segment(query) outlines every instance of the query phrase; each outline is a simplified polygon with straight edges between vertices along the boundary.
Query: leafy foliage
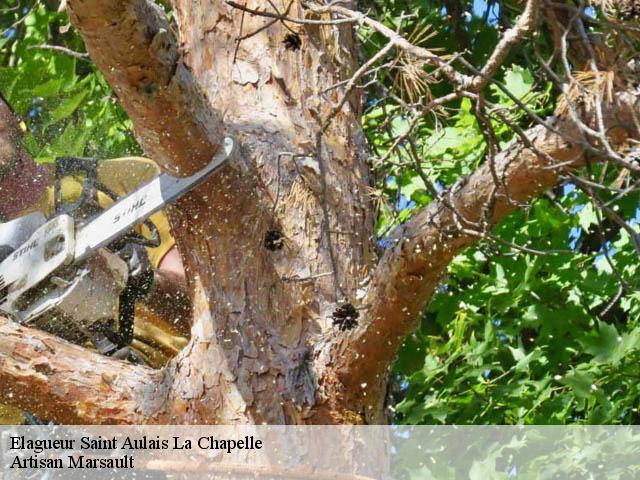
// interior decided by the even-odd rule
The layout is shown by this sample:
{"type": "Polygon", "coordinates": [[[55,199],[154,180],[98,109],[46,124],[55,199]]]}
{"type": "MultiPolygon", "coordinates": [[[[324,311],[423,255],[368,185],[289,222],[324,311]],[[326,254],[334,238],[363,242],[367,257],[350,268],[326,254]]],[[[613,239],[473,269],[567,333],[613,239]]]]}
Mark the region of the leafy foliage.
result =
{"type": "Polygon", "coordinates": [[[31,154],[39,161],[50,162],[57,156],[70,155],[103,158],[140,154],[140,150],[131,134],[131,123],[118,104],[103,76],[90,61],[84,52],[82,40],[71,26],[66,13],[58,13],[56,2],[21,2],[17,0],[8,0],[4,15],[0,13],[0,58],[2,62],[0,69],[0,91],[28,125],[26,145],[31,154]],[[48,47],[60,48],[54,51],[48,47]]]}
{"type": "MultiPolygon", "coordinates": [[[[637,423],[640,332],[638,249],[629,233],[607,220],[586,194],[569,181],[509,218],[495,230],[496,239],[467,250],[452,262],[447,275],[423,317],[421,329],[407,340],[395,366],[395,384],[390,401],[396,423],[497,424],[637,423]]],[[[419,118],[414,135],[393,149],[394,139],[406,132],[420,105],[408,105],[393,93],[394,83],[380,75],[377,91],[371,91],[363,123],[376,157],[385,161],[377,163],[381,245],[387,232],[433,201],[433,193],[424,183],[425,176],[438,191],[453,184],[486,160],[488,149],[473,101],[464,97],[433,114],[419,118]]],[[[450,16],[434,2],[378,2],[373,6],[387,23],[408,35],[425,21],[439,34],[422,46],[432,49],[443,48],[453,54],[461,41],[470,41],[468,59],[478,66],[495,45],[497,21],[515,18],[508,2],[459,2],[468,13],[463,30],[465,38],[457,38],[450,16]]],[[[558,93],[540,74],[540,67],[531,61],[533,51],[514,51],[500,79],[503,89],[491,84],[488,98],[498,111],[507,112],[510,124],[493,117],[490,121],[499,148],[503,148],[516,138],[512,125],[530,126],[521,104],[542,117],[553,111],[558,93]]],[[[597,196],[638,231],[639,201],[637,192],[618,196],[600,191],[597,196]]],[[[609,165],[582,173],[612,186],[622,173],[609,165]]],[[[372,51],[376,51],[375,37],[362,33],[372,51]]]]}

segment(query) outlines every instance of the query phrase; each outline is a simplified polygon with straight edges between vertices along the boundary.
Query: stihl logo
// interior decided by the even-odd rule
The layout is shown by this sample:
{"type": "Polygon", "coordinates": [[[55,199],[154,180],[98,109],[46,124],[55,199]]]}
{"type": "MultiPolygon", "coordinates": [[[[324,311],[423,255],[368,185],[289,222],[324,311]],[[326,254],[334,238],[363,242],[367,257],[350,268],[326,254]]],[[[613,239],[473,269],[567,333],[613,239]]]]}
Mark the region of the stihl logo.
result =
{"type": "Polygon", "coordinates": [[[36,248],[38,244],[37,240],[34,240],[34,241],[18,250],[14,253],[12,258],[14,261],[30,251],[36,248]]]}
{"type": "Polygon", "coordinates": [[[130,215],[134,213],[146,204],[145,197],[139,199],[133,204],[124,211],[115,215],[113,223],[117,223],[125,217],[130,215]]]}

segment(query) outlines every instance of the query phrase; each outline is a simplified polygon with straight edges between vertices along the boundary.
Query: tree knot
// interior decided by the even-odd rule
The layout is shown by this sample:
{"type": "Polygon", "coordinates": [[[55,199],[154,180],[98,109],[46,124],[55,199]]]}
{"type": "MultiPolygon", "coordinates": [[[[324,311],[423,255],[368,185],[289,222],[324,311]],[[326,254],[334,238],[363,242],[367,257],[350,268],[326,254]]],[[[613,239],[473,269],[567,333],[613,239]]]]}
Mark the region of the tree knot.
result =
{"type": "Polygon", "coordinates": [[[359,313],[355,307],[350,303],[344,303],[337,308],[333,313],[332,316],[334,326],[338,326],[339,330],[342,331],[350,330],[356,327],[358,324],[359,313]]]}

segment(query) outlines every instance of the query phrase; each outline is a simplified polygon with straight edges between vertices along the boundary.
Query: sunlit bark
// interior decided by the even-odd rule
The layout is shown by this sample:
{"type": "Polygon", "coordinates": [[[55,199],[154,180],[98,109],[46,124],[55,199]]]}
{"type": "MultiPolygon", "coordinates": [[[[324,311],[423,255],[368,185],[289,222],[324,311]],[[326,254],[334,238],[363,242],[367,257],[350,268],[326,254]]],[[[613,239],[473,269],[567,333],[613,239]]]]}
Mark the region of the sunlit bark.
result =
{"type": "MultiPolygon", "coordinates": [[[[0,383],[16,386],[20,401],[3,392],[0,398],[58,421],[89,421],[88,411],[100,422],[227,423],[383,423],[387,372],[405,337],[418,326],[419,313],[428,302],[451,259],[480,237],[470,232],[476,224],[494,225],[519,206],[557,183],[560,168],[574,168],[584,161],[585,138],[569,119],[551,119],[555,132],[538,126],[526,131],[526,143],[521,139],[395,232],[390,246],[377,260],[374,230],[375,211],[369,199],[370,172],[360,123],[360,98],[353,92],[322,136],[318,134],[326,117],[344,92],[344,82],[357,68],[353,25],[296,25],[303,44],[300,50],[286,49],[283,40],[291,32],[278,21],[249,14],[218,0],[174,0],[175,33],[160,10],[145,0],[68,0],[72,20],[84,38],[91,57],[104,72],[134,124],[136,135],[147,154],[168,170],[187,174],[207,163],[226,134],[235,137],[240,150],[226,169],[171,208],[172,227],[186,266],[194,306],[190,344],[165,368],[157,372],[108,360],[48,336],[46,342],[57,354],[48,354],[39,335],[5,321],[0,326],[12,340],[0,342],[0,383]],[[334,327],[332,316],[337,308],[349,302],[359,311],[359,327],[345,333],[334,327]],[[96,364],[92,379],[76,389],[70,375],[75,355],[85,365],[96,364]],[[51,365],[39,372],[43,354],[51,365]],[[100,382],[116,371],[118,381],[100,382]],[[283,244],[267,241],[282,234],[283,244]],[[43,394],[51,401],[43,410],[43,394]]],[[[635,97],[621,95],[606,116],[636,136],[631,114],[637,109],[635,97]]],[[[287,15],[302,16],[302,6],[294,0],[287,15]]],[[[526,22],[525,34],[534,27],[526,22]]]]}

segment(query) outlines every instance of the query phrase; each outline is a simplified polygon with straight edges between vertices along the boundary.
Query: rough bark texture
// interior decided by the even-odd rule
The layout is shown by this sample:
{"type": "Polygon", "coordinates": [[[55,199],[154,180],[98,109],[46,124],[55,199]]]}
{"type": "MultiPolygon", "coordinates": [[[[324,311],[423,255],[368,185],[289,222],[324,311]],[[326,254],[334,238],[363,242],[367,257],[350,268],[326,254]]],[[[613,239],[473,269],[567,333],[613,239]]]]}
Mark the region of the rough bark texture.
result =
{"type": "Polygon", "coordinates": [[[44,419],[53,418],[60,422],[71,424],[116,423],[142,423],[154,405],[162,401],[164,397],[158,386],[163,373],[120,362],[65,342],[45,332],[23,327],[7,319],[0,318],[0,402],[14,404],[44,419]]]}
{"type": "MultiPolygon", "coordinates": [[[[544,154],[551,156],[558,163],[574,161],[577,165],[582,161],[583,148],[567,143],[541,126],[526,132],[538,152],[516,144],[501,153],[495,160],[495,172],[503,184],[496,190],[490,164],[483,165],[449,195],[450,206],[436,201],[393,234],[391,245],[382,257],[365,301],[369,306],[367,323],[340,341],[337,346],[340,352],[333,355],[339,360],[336,370],[340,382],[351,396],[357,397],[363,385],[374,386],[381,390],[386,384],[386,371],[405,338],[416,328],[419,316],[438,284],[440,277],[453,257],[477,240],[478,236],[463,230],[476,231],[485,214],[489,224],[494,225],[524,202],[538,195],[556,183],[562,170],[549,168],[550,164],[544,154]]],[[[557,128],[572,129],[568,122],[560,122],[557,128]]],[[[372,409],[376,405],[365,405],[372,409]]]]}
{"type": "Polygon", "coordinates": [[[0,96],[0,200],[0,221],[5,221],[13,218],[37,200],[38,192],[51,182],[50,175],[47,169],[39,167],[32,162],[28,153],[21,145],[22,131],[17,117],[6,102],[0,96]],[[27,183],[34,187],[28,190],[23,187],[27,183]]]}
{"type": "MultiPolygon", "coordinates": [[[[158,11],[142,1],[69,1],[72,19],[85,38],[91,56],[106,74],[136,126],[136,133],[146,151],[165,167],[187,165],[193,153],[189,146],[155,142],[154,134],[166,130],[172,132],[169,138],[185,137],[191,132],[206,132],[199,136],[215,146],[220,140],[219,117],[242,147],[242,155],[229,169],[178,205],[173,212],[173,225],[192,283],[196,307],[191,343],[167,369],[166,383],[171,399],[155,416],[155,422],[247,422],[298,423],[314,414],[318,372],[314,367],[316,347],[333,336],[330,316],[338,302],[353,298],[373,259],[373,215],[367,201],[368,171],[363,158],[363,138],[358,123],[359,101],[352,99],[323,138],[320,154],[315,141],[320,119],[331,110],[327,99],[338,100],[339,90],[323,97],[320,92],[351,74],[355,66],[352,28],[314,27],[300,30],[304,46],[298,53],[286,50],[282,41],[287,31],[280,23],[242,42],[236,52],[236,38],[241,23],[246,34],[264,25],[267,20],[249,16],[221,2],[174,2],[181,51],[163,63],[149,58],[158,55],[154,42],[162,29],[163,44],[172,45],[166,25],[157,20],[158,11]],[[263,245],[268,230],[278,230],[285,236],[284,249],[272,252],[263,245]],[[168,77],[173,61],[186,73],[178,82],[168,77]],[[148,101],[148,84],[158,85],[156,101],[148,101]],[[123,49],[101,41],[106,37],[122,39],[123,49]],[[176,82],[189,102],[174,95],[176,82]],[[194,92],[199,92],[204,102],[193,102],[194,92]],[[205,117],[206,123],[188,122],[205,117]],[[174,114],[183,105],[188,111],[174,114]]],[[[299,5],[294,3],[290,14],[300,14],[299,5]]],[[[203,148],[203,158],[215,150],[203,148]]]]}
{"type": "Polygon", "coordinates": [[[107,78],[122,105],[135,121],[134,129],[138,140],[145,150],[146,154],[155,159],[164,168],[177,174],[188,175],[201,168],[209,161],[217,149],[221,136],[221,124],[212,109],[208,108],[178,50],[175,37],[164,12],[154,2],[121,0],[103,2],[78,0],[69,3],[69,12],[72,20],[81,32],[94,61],[107,78]]]}
{"type": "MultiPolygon", "coordinates": [[[[164,370],[156,373],[97,357],[47,337],[68,355],[48,354],[37,334],[5,322],[0,325],[0,335],[11,335],[11,341],[0,340],[0,371],[1,385],[21,380],[20,406],[41,412],[27,397],[26,385],[34,383],[39,401],[56,389],[46,413],[60,421],[88,421],[88,410],[103,422],[221,423],[382,423],[386,372],[405,335],[417,326],[418,313],[426,304],[451,258],[477,239],[457,227],[461,222],[443,202],[436,202],[395,233],[397,242],[375,260],[374,212],[367,195],[370,184],[363,137],[359,124],[360,102],[354,94],[344,106],[319,143],[317,134],[324,118],[343,93],[339,87],[325,93],[325,89],[349,77],[357,67],[352,26],[297,26],[303,47],[297,51],[286,50],[282,41],[289,31],[278,22],[236,45],[236,38],[264,27],[271,19],[248,15],[218,0],[174,0],[177,33],[172,31],[161,12],[145,0],[68,0],[71,17],[84,38],[91,57],[104,72],[135,125],[136,134],[147,153],[168,170],[190,173],[210,160],[224,134],[233,135],[241,146],[239,155],[226,170],[188,196],[171,211],[173,231],[184,257],[195,307],[190,343],[164,370]],[[118,381],[103,387],[76,384],[71,366],[76,357],[96,365],[91,378],[100,384],[101,375],[117,372],[118,381]],[[340,304],[349,302],[360,310],[360,327],[345,334],[333,327],[331,315],[340,304]],[[283,249],[267,249],[264,239],[270,230],[284,234],[283,249]],[[37,367],[44,354],[48,368],[37,367]]],[[[495,192],[489,164],[484,166],[450,194],[449,201],[468,222],[477,222],[483,213],[492,225],[516,208],[510,201],[525,202],[556,182],[558,173],[549,162],[581,162],[583,149],[540,127],[527,132],[539,152],[516,144],[496,158],[495,167],[501,180],[496,203],[488,202],[495,192]]],[[[558,122],[556,126],[571,138],[579,138],[570,122],[558,122]]],[[[288,15],[303,16],[300,4],[293,1],[288,15]]],[[[261,2],[248,1],[247,7],[258,8],[261,2]]],[[[636,108],[625,103],[620,109],[636,108]]]]}

